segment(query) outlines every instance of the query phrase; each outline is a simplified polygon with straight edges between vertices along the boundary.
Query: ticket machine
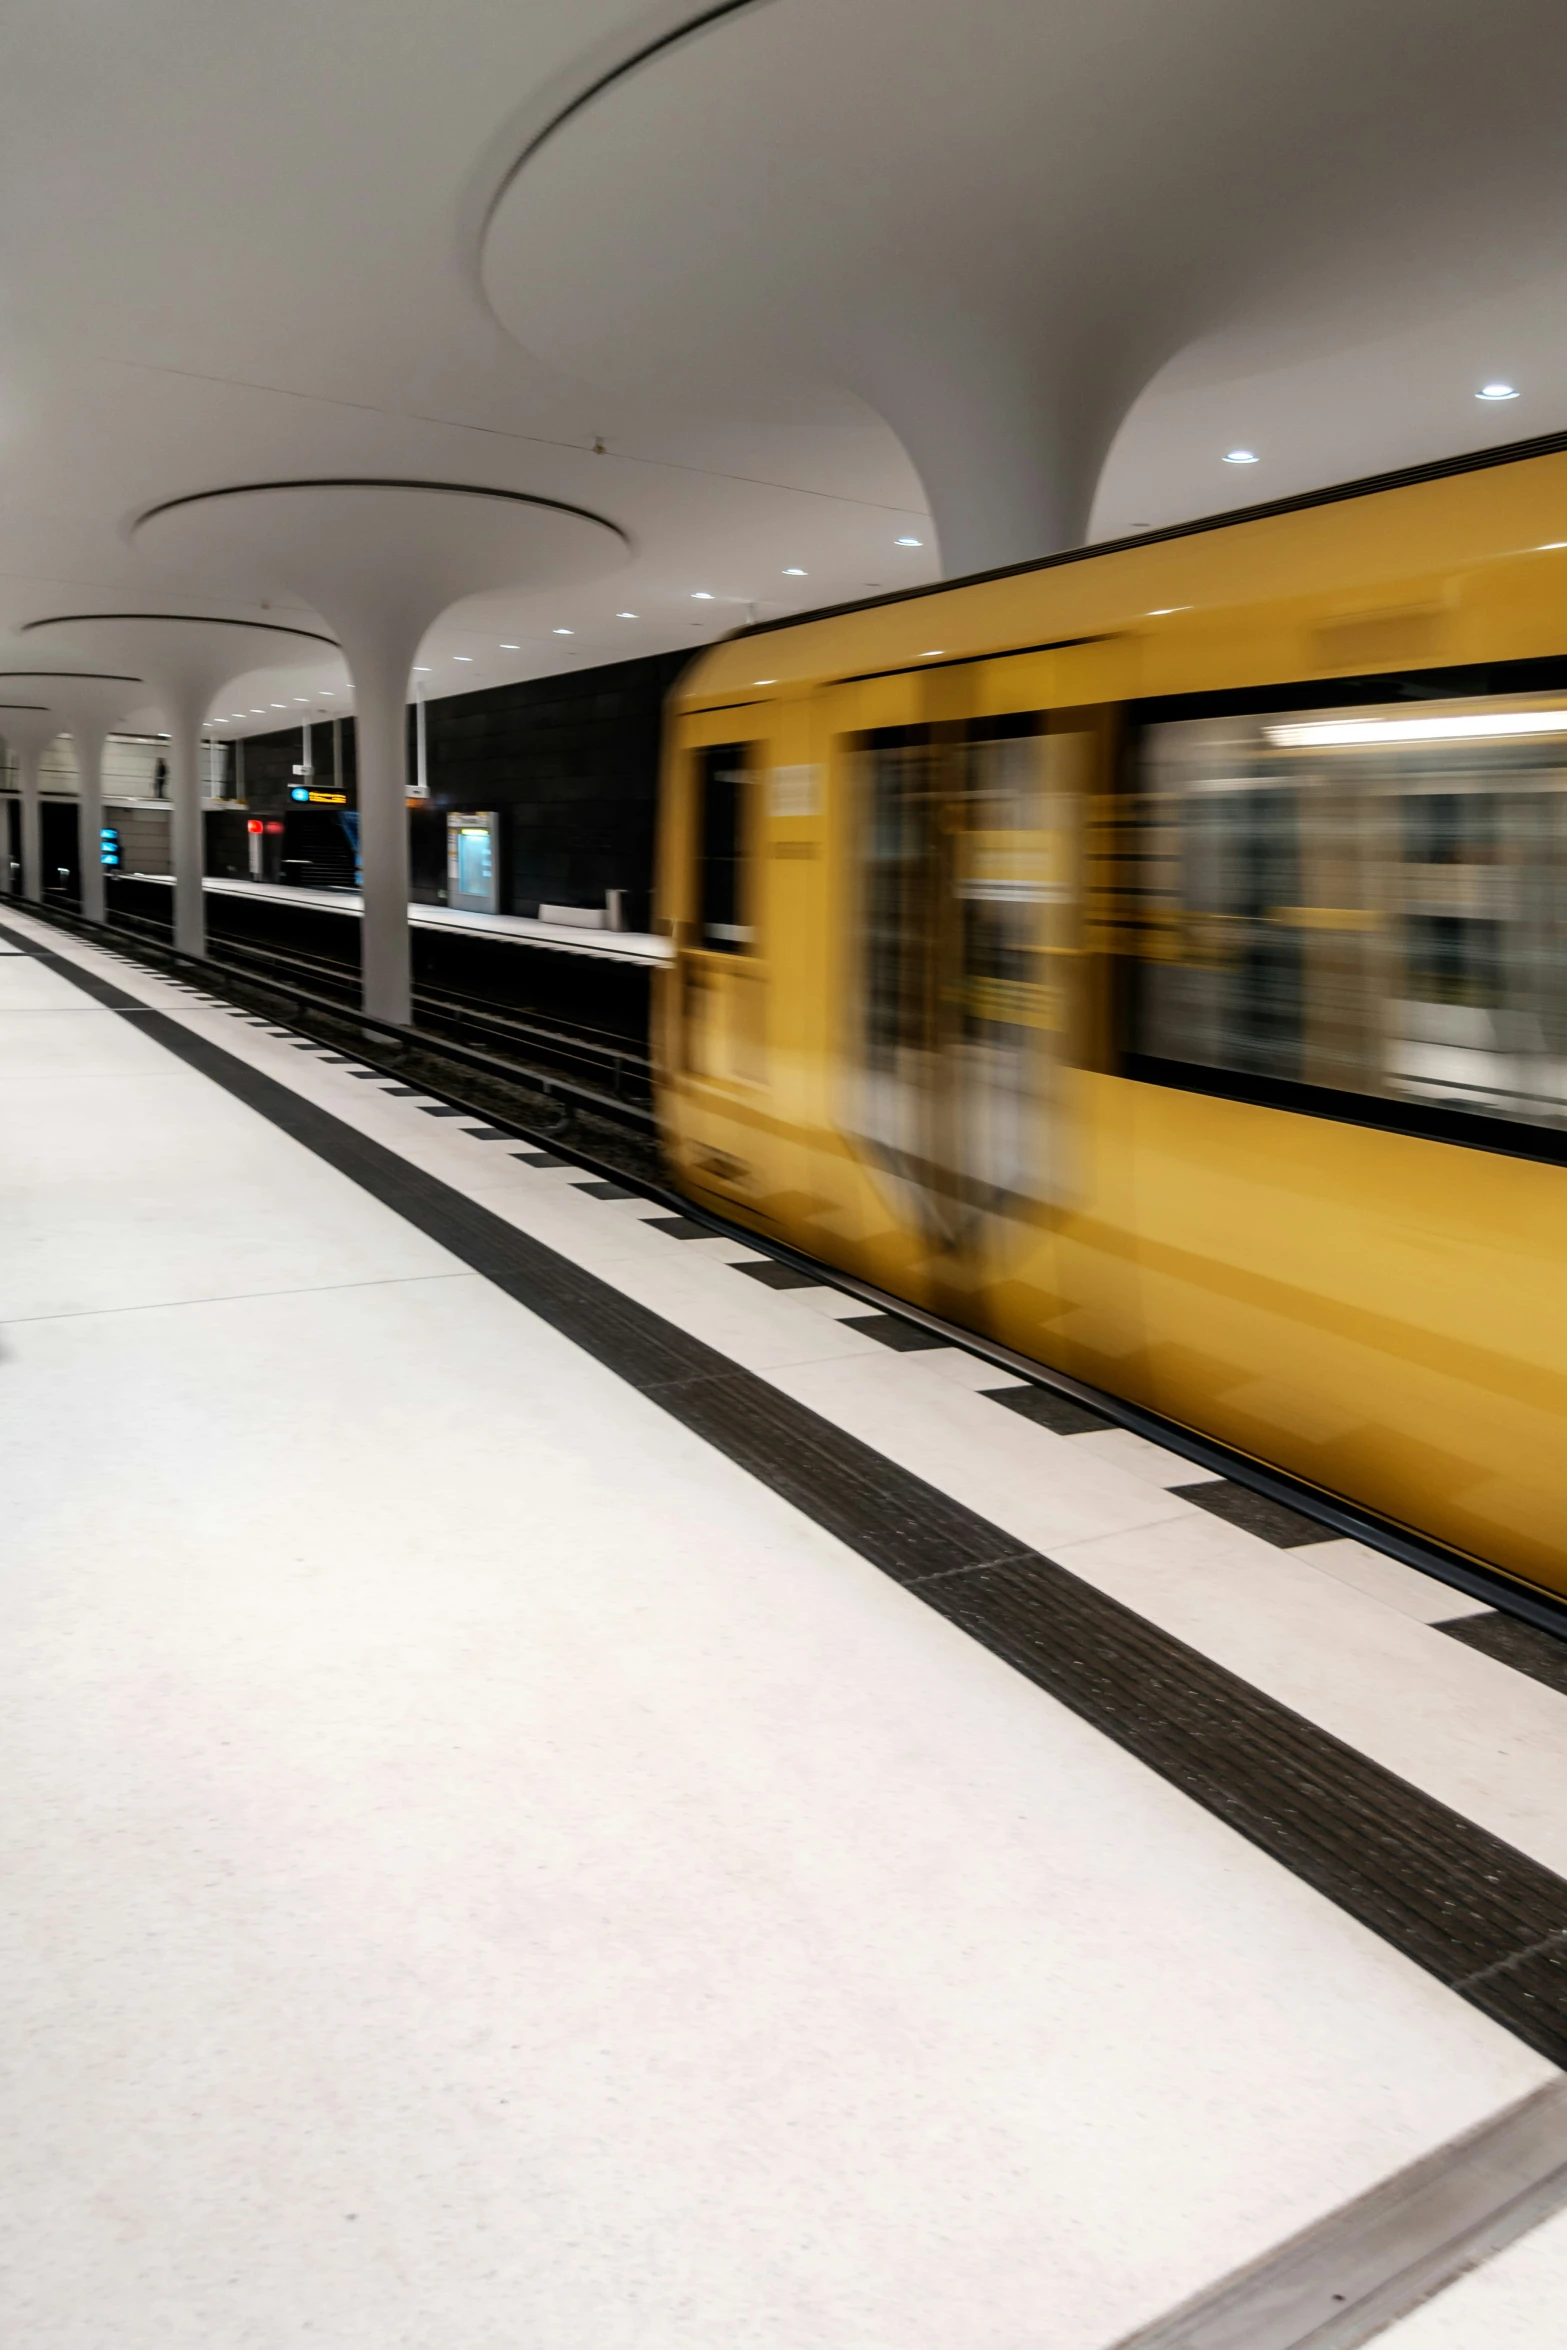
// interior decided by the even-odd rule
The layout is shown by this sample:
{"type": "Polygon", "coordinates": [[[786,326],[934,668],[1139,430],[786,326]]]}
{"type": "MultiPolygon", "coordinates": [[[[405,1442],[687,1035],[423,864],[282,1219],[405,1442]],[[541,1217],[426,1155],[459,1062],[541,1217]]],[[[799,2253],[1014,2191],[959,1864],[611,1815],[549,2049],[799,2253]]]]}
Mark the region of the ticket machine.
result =
{"type": "Polygon", "coordinates": [[[498,815],[494,812],[449,812],[447,819],[447,902],[451,908],[477,912],[496,913],[499,909],[498,815]]]}

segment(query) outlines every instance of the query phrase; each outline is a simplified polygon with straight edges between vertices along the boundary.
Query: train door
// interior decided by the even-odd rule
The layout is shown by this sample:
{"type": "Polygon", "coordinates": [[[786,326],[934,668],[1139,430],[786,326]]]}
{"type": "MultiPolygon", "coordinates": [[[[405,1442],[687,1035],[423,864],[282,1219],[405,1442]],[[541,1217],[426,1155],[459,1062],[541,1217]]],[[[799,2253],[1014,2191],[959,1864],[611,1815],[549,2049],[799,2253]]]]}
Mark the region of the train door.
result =
{"type": "Polygon", "coordinates": [[[734,725],[738,712],[695,718],[682,756],[683,784],[671,806],[678,820],[667,829],[662,890],[675,952],[662,992],[660,1055],[666,1079],[679,1091],[683,1169],[691,1181],[740,1205],[762,1206],[770,1175],[770,1118],[766,1096],[766,1016],[769,974],[758,863],[764,745],[734,725]]]}
{"type": "Polygon", "coordinates": [[[864,728],[847,741],[852,870],[857,874],[857,1034],[845,1040],[848,1130],[921,1238],[926,1298],[963,1318],[987,1320],[982,1295],[1030,1255],[1070,1193],[1072,1140],[1063,1088],[1081,1041],[1081,846],[1085,798],[1098,715],[1000,706],[1019,698],[1015,662],[968,663],[926,683],[926,716],[911,724],[864,728]]]}
{"type": "Polygon", "coordinates": [[[761,1017],[765,975],[760,961],[754,854],[756,746],[727,742],[697,751],[694,797],[695,835],[695,905],[680,942],[682,990],[682,1061],[688,1073],[729,1089],[761,1081],[761,1017]]]}

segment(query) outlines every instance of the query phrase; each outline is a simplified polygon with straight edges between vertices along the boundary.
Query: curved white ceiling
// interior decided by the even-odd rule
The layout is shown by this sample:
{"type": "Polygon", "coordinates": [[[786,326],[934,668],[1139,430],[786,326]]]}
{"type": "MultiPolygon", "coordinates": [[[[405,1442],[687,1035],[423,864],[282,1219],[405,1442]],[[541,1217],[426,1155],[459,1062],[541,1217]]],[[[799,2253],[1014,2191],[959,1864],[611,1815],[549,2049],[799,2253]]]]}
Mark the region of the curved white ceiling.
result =
{"type": "MultiPolygon", "coordinates": [[[[714,430],[648,399],[604,395],[521,350],[499,329],[478,288],[473,247],[484,206],[525,122],[548,112],[587,59],[622,52],[651,22],[646,0],[452,0],[444,10],[388,12],[382,0],[285,0],[219,17],[199,0],[82,12],[27,2],[9,15],[0,99],[0,632],[58,610],[236,609],[129,539],[131,520],[162,500],[236,481],[353,473],[479,482],[605,513],[633,539],[632,562],[612,577],[469,598],[432,627],[420,656],[427,691],[446,692],[709,641],[756,609],[776,613],[929,575],[930,555],[891,546],[898,533],[928,534],[918,481],[891,431],[870,414],[825,434],[733,424],[714,430]]],[[[311,708],[322,716],[349,704],[340,663],[306,678],[262,675],[221,703],[236,734],[311,708]]],[[[301,617],[302,608],[256,588],[237,607],[259,617],[301,617]]]]}
{"type": "MultiPolygon", "coordinates": [[[[690,14],[690,0],[467,0],[389,15],[383,0],[281,0],[239,13],[188,0],[83,12],[27,0],[9,14],[0,101],[0,633],[48,612],[175,609],[311,621],[309,607],[258,586],[236,605],[129,535],[134,516],[163,501],[236,481],[348,474],[481,482],[604,514],[633,541],[623,571],[467,598],[431,628],[418,662],[432,694],[705,640],[742,620],[920,582],[935,568],[919,465],[951,505],[1015,507],[1019,449],[1048,488],[1132,401],[1101,478],[1094,528],[1155,523],[1393,462],[1567,424],[1567,306],[1537,273],[1567,256],[1554,115],[1567,22],[1527,0],[1377,0],[1181,0],[767,1],[681,43],[581,108],[511,183],[494,222],[517,268],[501,329],[477,276],[485,210],[520,152],[580,94],[690,14]],[[1078,413],[1058,389],[1064,345],[1045,299],[1073,298],[1078,413]],[[995,440],[1007,462],[953,483],[940,460],[995,440]],[[1475,383],[1513,372],[1525,395],[1510,408],[1477,408],[1475,383]],[[1264,463],[1239,477],[1221,463],[1233,440],[1253,440],[1264,463]]],[[[219,705],[235,733],[348,706],[335,655],[304,676],[253,675],[219,705]]]]}
{"type": "Polygon", "coordinates": [[[569,107],[514,171],[487,224],[483,279],[498,315],[529,350],[609,391],[641,386],[706,414],[830,422],[863,400],[894,424],[932,495],[950,568],[1019,559],[1081,532],[1106,451],[1129,408],[1164,367],[1186,354],[1186,381],[1232,382],[1431,328],[1511,291],[1522,318],[1566,258],[1567,158],[1556,99],[1567,63],[1567,15],[1551,1],[1363,0],[1096,0],[1092,8],[1016,0],[768,0],[720,14],[569,107]]]}

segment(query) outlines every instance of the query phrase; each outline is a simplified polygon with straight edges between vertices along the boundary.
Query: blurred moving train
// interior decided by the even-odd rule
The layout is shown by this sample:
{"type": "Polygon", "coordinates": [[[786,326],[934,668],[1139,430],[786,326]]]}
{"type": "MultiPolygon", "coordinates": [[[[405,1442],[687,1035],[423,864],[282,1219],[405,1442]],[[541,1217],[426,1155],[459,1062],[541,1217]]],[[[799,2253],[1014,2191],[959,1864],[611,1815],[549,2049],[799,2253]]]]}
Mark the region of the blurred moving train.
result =
{"type": "Polygon", "coordinates": [[[660,844],[659,918],[677,946],[655,1009],[660,1115],[670,1161],[692,1197],[894,1293],[1543,1587],[1567,1588],[1567,436],[742,634],[698,658],[670,709],[660,844]]]}

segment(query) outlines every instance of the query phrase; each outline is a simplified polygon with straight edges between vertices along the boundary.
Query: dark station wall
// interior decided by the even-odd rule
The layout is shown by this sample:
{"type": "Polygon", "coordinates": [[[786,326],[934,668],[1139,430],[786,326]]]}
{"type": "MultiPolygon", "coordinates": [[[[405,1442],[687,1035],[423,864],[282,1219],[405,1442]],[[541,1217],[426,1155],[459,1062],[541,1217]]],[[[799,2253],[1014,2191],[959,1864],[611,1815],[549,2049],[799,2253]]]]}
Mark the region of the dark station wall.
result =
{"type": "MultiPolygon", "coordinates": [[[[501,817],[501,911],[535,916],[541,903],[602,907],[609,889],[625,889],[630,926],[642,928],[650,917],[663,699],[690,656],[677,652],[433,700],[426,705],[427,808],[412,813],[414,897],[431,901],[444,895],[446,813],[496,811],[501,817]]],[[[302,750],[299,728],[244,740],[242,792],[251,811],[285,817],[290,878],[342,880],[324,869],[328,811],[295,809],[288,798],[302,750]],[[320,856],[322,872],[303,870],[320,856]]],[[[333,728],[317,723],[311,728],[316,787],[332,788],[333,728]]],[[[356,805],[353,721],[338,726],[340,787],[356,805]]],[[[415,712],[409,711],[409,773],[414,774],[415,712]]]]}
{"type": "Polygon", "coordinates": [[[601,907],[610,888],[626,889],[631,927],[642,928],[649,920],[662,717],[665,695],[690,656],[674,652],[433,701],[426,711],[427,770],[432,799],[442,809],[502,811],[503,909],[535,915],[541,903],[601,907]]]}
{"type": "MultiPolygon", "coordinates": [[[[294,768],[302,762],[303,730],[294,728],[244,739],[235,769],[242,778],[240,791],[248,806],[260,815],[281,813],[290,806],[289,792],[298,780],[294,768]]],[[[354,806],[355,765],[354,722],[351,717],[334,723],[312,725],[311,751],[315,783],[322,788],[347,790],[349,806],[354,806]]]]}

